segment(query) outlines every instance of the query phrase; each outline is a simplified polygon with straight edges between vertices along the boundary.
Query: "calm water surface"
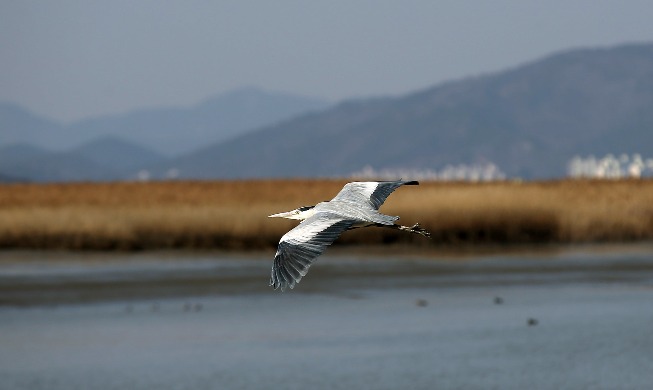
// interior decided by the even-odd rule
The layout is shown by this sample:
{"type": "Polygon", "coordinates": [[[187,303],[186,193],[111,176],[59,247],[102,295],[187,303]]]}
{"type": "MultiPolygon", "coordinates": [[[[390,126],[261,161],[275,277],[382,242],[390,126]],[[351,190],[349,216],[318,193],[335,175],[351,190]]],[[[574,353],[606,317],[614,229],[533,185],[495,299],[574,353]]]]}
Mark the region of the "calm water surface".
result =
{"type": "Polygon", "coordinates": [[[653,246],[640,245],[635,247],[594,247],[503,255],[422,257],[418,256],[356,256],[343,249],[322,257],[296,289],[282,294],[268,289],[270,255],[244,255],[152,253],[125,255],[8,252],[0,253],[0,389],[8,389],[353,389],[489,389],[650,389],[653,382],[653,246]]]}

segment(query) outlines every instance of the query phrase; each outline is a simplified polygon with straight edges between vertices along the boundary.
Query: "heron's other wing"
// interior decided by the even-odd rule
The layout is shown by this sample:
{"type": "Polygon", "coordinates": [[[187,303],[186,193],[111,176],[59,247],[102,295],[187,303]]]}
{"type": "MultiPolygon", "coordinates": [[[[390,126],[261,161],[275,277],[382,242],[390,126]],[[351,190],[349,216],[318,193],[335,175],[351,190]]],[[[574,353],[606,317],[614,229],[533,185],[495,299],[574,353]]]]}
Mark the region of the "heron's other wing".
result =
{"type": "Polygon", "coordinates": [[[353,182],[346,184],[343,188],[333,199],[335,201],[346,201],[361,204],[368,204],[377,211],[390,194],[399,187],[403,185],[417,185],[420,183],[416,181],[387,181],[385,182],[353,182]]]}
{"type": "Polygon", "coordinates": [[[305,220],[282,237],[278,246],[271,273],[270,285],[283,291],[288,287],[293,288],[307,272],[313,261],[346,230],[355,222],[343,219],[335,214],[325,213],[318,213],[305,220]]]}

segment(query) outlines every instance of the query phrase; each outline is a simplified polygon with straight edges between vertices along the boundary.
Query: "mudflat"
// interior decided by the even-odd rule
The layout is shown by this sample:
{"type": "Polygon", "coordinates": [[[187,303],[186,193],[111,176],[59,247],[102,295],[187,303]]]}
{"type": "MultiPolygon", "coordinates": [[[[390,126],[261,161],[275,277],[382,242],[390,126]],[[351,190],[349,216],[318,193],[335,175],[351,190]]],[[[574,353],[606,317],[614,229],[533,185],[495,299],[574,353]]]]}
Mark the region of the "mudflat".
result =
{"type": "Polygon", "coordinates": [[[653,329],[653,250],[648,244],[631,247],[583,247],[572,249],[466,256],[363,256],[335,251],[320,258],[305,279],[293,290],[282,293],[266,287],[271,259],[264,256],[166,253],[100,254],[56,254],[56,260],[47,256],[53,252],[3,253],[0,268],[3,286],[12,285],[16,292],[32,284],[56,286],[49,292],[68,291],[55,303],[51,300],[0,306],[0,375],[3,389],[137,388],[148,389],[224,389],[281,387],[286,389],[411,388],[419,389],[492,388],[513,389],[588,388],[644,389],[653,382],[653,329]],[[157,294],[103,295],[102,289],[120,291],[125,280],[152,287],[157,294]]]}

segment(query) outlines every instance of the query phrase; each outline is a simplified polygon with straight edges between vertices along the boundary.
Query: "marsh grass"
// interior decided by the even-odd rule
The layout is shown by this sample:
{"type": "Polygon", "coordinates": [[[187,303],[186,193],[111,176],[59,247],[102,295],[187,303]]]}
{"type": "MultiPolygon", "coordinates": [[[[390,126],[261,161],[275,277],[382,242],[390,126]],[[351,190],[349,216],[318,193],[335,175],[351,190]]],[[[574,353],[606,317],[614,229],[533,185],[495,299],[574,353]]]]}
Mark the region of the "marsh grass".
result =
{"type": "MultiPolygon", "coordinates": [[[[271,214],[330,199],[337,193],[346,180],[261,180],[255,181],[39,184],[0,185],[0,248],[127,250],[178,248],[260,249],[275,247],[281,236],[297,222],[266,218],[271,214]]],[[[399,188],[382,207],[382,213],[401,216],[402,224],[419,223],[432,232],[432,240],[387,229],[362,229],[345,233],[338,242],[344,244],[372,244],[409,243],[419,246],[491,244],[617,242],[653,239],[653,180],[598,181],[594,180],[566,180],[545,182],[450,183],[424,182],[418,187],[399,188]]]]}

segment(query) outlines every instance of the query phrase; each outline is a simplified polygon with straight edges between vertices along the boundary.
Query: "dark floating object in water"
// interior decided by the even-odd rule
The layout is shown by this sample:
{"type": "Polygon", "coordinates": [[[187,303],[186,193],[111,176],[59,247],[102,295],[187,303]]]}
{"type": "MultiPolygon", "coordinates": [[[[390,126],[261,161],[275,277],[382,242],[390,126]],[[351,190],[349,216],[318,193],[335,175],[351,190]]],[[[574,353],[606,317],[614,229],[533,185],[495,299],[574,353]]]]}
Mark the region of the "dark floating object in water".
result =
{"type": "Polygon", "coordinates": [[[527,322],[527,325],[530,326],[536,326],[538,324],[538,320],[534,318],[529,318],[527,322]]]}
{"type": "Polygon", "coordinates": [[[502,298],[498,296],[494,298],[494,303],[498,305],[502,304],[504,302],[502,298]]]}
{"type": "Polygon", "coordinates": [[[197,312],[201,311],[203,307],[204,306],[200,303],[198,303],[194,305],[194,310],[197,312]]]}
{"type": "Polygon", "coordinates": [[[418,307],[426,307],[428,305],[428,301],[424,299],[417,299],[415,303],[418,307]]]}

